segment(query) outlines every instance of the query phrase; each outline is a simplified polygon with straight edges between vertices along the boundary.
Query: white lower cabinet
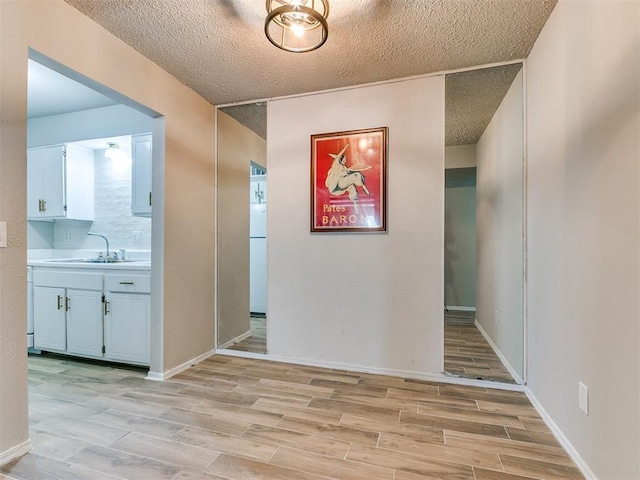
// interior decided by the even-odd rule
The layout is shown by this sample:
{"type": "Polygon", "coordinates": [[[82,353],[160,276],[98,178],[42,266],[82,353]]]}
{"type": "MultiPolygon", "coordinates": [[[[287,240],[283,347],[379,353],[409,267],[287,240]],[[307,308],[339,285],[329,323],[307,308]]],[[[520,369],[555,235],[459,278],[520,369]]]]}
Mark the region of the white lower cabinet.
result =
{"type": "Polygon", "coordinates": [[[67,352],[73,354],[84,356],[97,357],[103,357],[104,332],[102,309],[102,292],[75,290],[69,289],[67,292],[68,306],[67,317],[67,352]]]}
{"type": "Polygon", "coordinates": [[[66,289],[49,287],[34,286],[34,347],[37,349],[59,351],[66,351],[66,340],[67,336],[66,323],[66,311],[64,305],[66,297],[66,289]]]}
{"type": "Polygon", "coordinates": [[[150,364],[150,275],[128,274],[106,274],[105,279],[105,344],[106,356],[113,360],[140,364],[150,364]]]}
{"type": "Polygon", "coordinates": [[[124,274],[70,271],[34,267],[34,347],[41,350],[147,366],[150,362],[150,278],[148,273],[140,272],[124,274]]]}
{"type": "Polygon", "coordinates": [[[147,364],[150,362],[150,343],[149,339],[150,319],[150,296],[142,294],[108,293],[107,311],[105,317],[105,352],[110,359],[123,362],[147,364]]]}
{"type": "Polygon", "coordinates": [[[69,353],[94,357],[102,357],[103,335],[102,300],[102,292],[60,287],[52,287],[34,286],[34,345],[36,349],[69,353]]]}

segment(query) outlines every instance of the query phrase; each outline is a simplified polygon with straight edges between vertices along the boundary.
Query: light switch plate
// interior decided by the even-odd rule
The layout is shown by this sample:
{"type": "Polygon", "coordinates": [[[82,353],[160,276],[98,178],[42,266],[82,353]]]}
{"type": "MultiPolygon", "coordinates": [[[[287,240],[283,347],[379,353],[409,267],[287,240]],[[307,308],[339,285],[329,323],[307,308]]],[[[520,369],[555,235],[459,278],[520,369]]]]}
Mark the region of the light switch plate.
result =
{"type": "Polygon", "coordinates": [[[7,226],[6,222],[0,222],[0,248],[6,248],[7,246],[7,226]]]}

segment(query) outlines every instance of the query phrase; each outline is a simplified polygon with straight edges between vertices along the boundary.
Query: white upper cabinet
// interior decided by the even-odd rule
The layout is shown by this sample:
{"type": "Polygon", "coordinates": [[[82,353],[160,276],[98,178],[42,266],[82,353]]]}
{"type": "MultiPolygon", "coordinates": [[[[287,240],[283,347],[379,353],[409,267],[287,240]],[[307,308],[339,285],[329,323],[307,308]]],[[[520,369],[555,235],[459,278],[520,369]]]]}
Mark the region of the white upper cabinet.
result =
{"type": "Polygon", "coordinates": [[[95,207],[95,187],[93,151],[71,145],[57,145],[52,146],[28,149],[27,154],[27,214],[28,220],[41,220],[48,221],[58,219],[93,220],[95,207]]]}
{"type": "Polygon", "coordinates": [[[132,136],[132,211],[133,215],[142,216],[151,216],[152,208],[152,135],[150,134],[132,136]]]}

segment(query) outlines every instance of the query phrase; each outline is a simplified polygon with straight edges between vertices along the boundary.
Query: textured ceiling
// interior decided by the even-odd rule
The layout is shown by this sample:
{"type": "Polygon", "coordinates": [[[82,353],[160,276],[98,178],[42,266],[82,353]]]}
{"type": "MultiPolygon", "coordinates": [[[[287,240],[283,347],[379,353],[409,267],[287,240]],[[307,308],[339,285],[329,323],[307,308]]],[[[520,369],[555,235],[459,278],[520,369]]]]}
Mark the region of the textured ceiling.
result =
{"type": "MultiPolygon", "coordinates": [[[[446,146],[474,144],[478,142],[522,66],[519,62],[514,64],[462,72],[446,75],[445,88],[445,142],[446,146]]],[[[222,107],[223,111],[248,128],[266,140],[267,125],[266,112],[266,104],[261,102],[222,107]]]]}
{"type": "Polygon", "coordinates": [[[349,86],[390,79],[525,58],[555,5],[556,0],[330,0],[329,35],[327,43],[317,51],[300,54],[284,52],[271,45],[264,35],[263,24],[266,13],[264,0],[65,0],[70,4],[100,24],[214,104],[225,104],[349,86]]]}
{"type": "Polygon", "coordinates": [[[522,66],[518,64],[475,70],[447,75],[445,83],[445,142],[446,146],[476,144],[489,123],[522,66]]]}
{"type": "Polygon", "coordinates": [[[266,140],[267,138],[267,110],[265,102],[258,102],[256,103],[249,103],[224,107],[221,110],[232,117],[241,124],[248,128],[261,137],[266,140]]]}

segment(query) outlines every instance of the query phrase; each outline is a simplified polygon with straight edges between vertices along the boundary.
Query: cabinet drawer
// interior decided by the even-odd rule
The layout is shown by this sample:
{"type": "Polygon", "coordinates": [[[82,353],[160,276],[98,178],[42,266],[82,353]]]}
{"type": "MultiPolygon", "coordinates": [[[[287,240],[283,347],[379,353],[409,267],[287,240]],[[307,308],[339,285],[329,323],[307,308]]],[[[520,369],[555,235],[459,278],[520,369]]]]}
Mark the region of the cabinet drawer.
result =
{"type": "Polygon", "coordinates": [[[105,291],[116,292],[139,293],[150,293],[150,275],[123,274],[105,274],[105,291]]]}
{"type": "Polygon", "coordinates": [[[33,268],[33,282],[35,286],[54,287],[101,291],[103,288],[103,275],[100,273],[74,272],[65,272],[60,269],[50,270],[42,270],[38,268],[33,268]]]}

